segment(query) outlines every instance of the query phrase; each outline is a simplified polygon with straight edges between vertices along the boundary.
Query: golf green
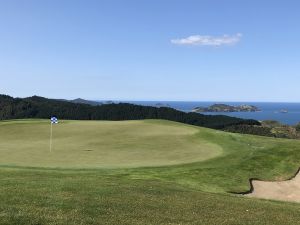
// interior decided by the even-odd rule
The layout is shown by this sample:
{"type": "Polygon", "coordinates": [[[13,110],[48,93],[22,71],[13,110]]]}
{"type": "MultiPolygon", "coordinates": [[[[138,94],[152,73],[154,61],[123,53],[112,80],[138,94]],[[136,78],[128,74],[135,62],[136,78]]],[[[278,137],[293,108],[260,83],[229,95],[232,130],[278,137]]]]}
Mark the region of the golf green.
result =
{"type": "Polygon", "coordinates": [[[173,122],[152,120],[136,121],[60,121],[60,123],[53,125],[52,138],[52,147],[50,152],[50,121],[46,120],[17,120],[0,122],[0,165],[39,167],[80,168],[113,168],[136,167],[148,167],[191,163],[206,160],[219,155],[222,153],[222,149],[219,145],[209,142],[198,135],[199,130],[195,127],[173,122]]]}

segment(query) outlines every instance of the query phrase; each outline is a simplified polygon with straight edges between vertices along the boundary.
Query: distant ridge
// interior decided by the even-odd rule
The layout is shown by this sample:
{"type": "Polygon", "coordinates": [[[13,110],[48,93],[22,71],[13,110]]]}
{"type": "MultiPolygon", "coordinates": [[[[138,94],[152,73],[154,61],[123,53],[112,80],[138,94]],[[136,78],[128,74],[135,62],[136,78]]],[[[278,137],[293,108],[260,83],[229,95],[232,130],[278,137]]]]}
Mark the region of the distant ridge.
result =
{"type": "Polygon", "coordinates": [[[86,104],[94,106],[102,105],[104,103],[100,102],[87,100],[80,98],[78,98],[76,99],[68,101],[74,103],[86,104]]]}
{"type": "Polygon", "coordinates": [[[62,99],[51,99],[54,100],[66,102],[69,102],[79,104],[85,104],[89,105],[94,106],[102,105],[104,103],[100,102],[94,101],[82,99],[83,98],[77,98],[72,100],[62,99]]]}

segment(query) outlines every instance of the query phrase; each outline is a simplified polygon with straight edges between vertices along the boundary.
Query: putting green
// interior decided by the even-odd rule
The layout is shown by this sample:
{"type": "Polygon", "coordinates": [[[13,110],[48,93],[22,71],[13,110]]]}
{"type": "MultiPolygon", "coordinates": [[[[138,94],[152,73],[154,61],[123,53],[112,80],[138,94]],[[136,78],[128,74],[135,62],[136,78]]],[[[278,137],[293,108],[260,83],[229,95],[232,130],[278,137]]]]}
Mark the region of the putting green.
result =
{"type": "Polygon", "coordinates": [[[190,163],[209,159],[217,156],[222,153],[222,148],[218,145],[207,141],[199,135],[200,129],[195,127],[173,122],[157,120],[129,121],[62,121],[58,124],[53,126],[53,133],[52,152],[49,151],[50,124],[48,120],[16,120],[14,121],[4,121],[0,123],[0,165],[17,166],[44,167],[79,168],[110,168],[143,167],[160,166],[190,163]]]}

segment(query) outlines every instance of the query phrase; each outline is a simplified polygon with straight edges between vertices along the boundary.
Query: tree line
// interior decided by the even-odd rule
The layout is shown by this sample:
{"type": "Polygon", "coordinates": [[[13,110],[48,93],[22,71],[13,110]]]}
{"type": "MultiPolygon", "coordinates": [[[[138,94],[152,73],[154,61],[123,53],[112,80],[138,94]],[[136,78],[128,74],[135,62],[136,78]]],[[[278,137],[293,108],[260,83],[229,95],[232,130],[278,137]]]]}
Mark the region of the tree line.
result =
{"type": "Polygon", "coordinates": [[[164,107],[159,107],[143,106],[125,103],[113,104],[105,104],[97,106],[94,106],[86,104],[81,104],[35,96],[26,98],[15,98],[5,95],[0,95],[0,120],[34,118],[49,118],[52,116],[56,116],[60,119],[85,120],[114,120],[112,121],[129,120],[156,119],[163,119],[193,125],[217,129],[225,129],[229,127],[232,129],[236,126],[239,127],[243,125],[250,126],[260,126],[261,124],[255,120],[249,120],[226,116],[220,115],[205,115],[191,112],[189,113],[183,112],[172,108],[164,107]]]}

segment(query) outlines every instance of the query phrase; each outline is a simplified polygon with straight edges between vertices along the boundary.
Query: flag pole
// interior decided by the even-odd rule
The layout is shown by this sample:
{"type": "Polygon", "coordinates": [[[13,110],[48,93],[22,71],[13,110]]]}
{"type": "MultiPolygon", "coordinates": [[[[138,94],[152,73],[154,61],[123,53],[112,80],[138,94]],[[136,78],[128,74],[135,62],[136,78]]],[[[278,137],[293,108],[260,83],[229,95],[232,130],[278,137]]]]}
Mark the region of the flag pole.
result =
{"type": "Polygon", "coordinates": [[[50,132],[50,152],[52,152],[52,123],[51,121],[50,132]]]}

